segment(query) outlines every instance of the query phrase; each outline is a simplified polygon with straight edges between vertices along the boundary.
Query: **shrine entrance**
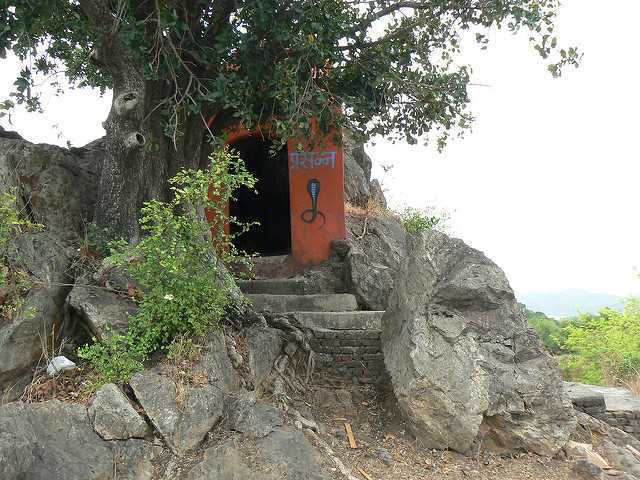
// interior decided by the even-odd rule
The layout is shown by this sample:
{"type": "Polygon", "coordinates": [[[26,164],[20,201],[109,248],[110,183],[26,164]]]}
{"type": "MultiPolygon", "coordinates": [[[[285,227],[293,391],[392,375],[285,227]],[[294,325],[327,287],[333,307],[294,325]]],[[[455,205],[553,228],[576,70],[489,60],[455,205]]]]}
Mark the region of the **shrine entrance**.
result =
{"type": "Polygon", "coordinates": [[[248,232],[240,233],[238,225],[231,225],[231,234],[240,234],[233,242],[237,248],[248,253],[262,256],[285,255],[291,253],[291,218],[287,145],[274,153],[269,151],[273,145],[272,141],[256,136],[247,136],[232,143],[230,147],[237,152],[244,161],[247,169],[258,180],[254,190],[244,187],[235,192],[236,200],[229,205],[229,214],[242,223],[258,222],[259,226],[251,227],[248,232]]]}
{"type": "Polygon", "coordinates": [[[301,266],[320,263],[330,257],[332,241],[346,238],[344,207],[344,173],[343,148],[335,132],[327,134],[312,134],[312,139],[290,138],[283,147],[275,152],[271,151],[274,144],[270,138],[268,126],[250,131],[239,125],[226,130],[226,144],[238,153],[258,182],[255,189],[242,188],[235,192],[236,199],[228,204],[228,213],[242,223],[259,222],[260,226],[255,226],[244,232],[231,222],[225,226],[233,234],[239,234],[232,242],[240,250],[260,256],[290,256],[294,263],[301,266]]]}

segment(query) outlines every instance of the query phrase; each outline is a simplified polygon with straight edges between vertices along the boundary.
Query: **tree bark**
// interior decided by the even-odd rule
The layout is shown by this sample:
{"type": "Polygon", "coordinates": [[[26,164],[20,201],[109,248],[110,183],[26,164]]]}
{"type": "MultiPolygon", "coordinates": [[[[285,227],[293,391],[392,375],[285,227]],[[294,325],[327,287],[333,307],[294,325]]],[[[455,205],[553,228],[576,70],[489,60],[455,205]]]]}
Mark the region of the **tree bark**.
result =
{"type": "Polygon", "coordinates": [[[164,134],[163,102],[174,95],[176,84],[187,84],[186,78],[151,80],[145,79],[142,61],[126,45],[118,35],[118,18],[112,13],[110,0],[80,0],[81,8],[91,21],[97,34],[96,46],[91,60],[111,75],[113,82],[113,97],[111,110],[103,125],[106,131],[105,143],[106,149],[95,214],[96,223],[116,238],[137,241],[140,235],[138,220],[140,209],[146,201],[153,199],[166,200],[169,195],[167,180],[183,167],[200,168],[205,166],[210,150],[206,137],[208,130],[205,124],[206,112],[181,115],[178,125],[178,134],[171,139],[164,134]]]}
{"type": "Polygon", "coordinates": [[[161,82],[144,81],[140,75],[122,72],[122,81],[114,82],[113,99],[111,111],[104,125],[106,132],[106,154],[103,167],[95,218],[98,225],[117,237],[136,242],[140,234],[138,223],[140,209],[146,201],[153,199],[166,200],[169,196],[167,180],[182,168],[201,168],[205,166],[210,149],[206,141],[207,129],[202,116],[192,115],[182,120],[179,128],[181,133],[173,139],[164,135],[160,102],[171,94],[170,88],[161,82]]]}

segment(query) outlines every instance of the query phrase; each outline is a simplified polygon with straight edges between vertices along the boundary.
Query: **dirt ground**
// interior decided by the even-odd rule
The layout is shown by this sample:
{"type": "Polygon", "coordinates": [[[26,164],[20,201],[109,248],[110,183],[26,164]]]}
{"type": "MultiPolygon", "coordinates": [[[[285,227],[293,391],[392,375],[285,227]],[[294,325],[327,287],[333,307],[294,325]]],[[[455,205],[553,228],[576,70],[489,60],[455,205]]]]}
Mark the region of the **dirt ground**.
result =
{"type": "MultiPolygon", "coordinates": [[[[311,387],[308,396],[294,400],[303,415],[305,411],[313,416],[320,428],[320,437],[330,445],[336,457],[340,459],[355,477],[364,480],[453,480],[457,479],[492,480],[573,480],[576,476],[571,472],[572,463],[562,459],[550,459],[527,453],[505,456],[498,456],[483,452],[475,455],[465,456],[449,451],[435,451],[419,448],[398,417],[390,413],[394,410],[388,403],[389,399],[372,387],[347,385],[324,379],[311,387]],[[351,426],[356,442],[357,448],[350,447],[345,427],[345,422],[351,426]],[[336,393],[346,402],[331,402],[336,393]]],[[[336,480],[345,478],[330,461],[327,466],[336,480]]]]}

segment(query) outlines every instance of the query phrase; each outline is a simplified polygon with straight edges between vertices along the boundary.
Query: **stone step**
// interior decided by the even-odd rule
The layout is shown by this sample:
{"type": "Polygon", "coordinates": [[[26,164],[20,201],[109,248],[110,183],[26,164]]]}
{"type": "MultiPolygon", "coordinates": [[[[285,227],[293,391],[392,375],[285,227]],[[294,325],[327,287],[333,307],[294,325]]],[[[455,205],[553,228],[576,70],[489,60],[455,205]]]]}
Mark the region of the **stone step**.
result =
{"type": "Polygon", "coordinates": [[[246,294],[262,294],[285,295],[302,295],[309,292],[312,288],[308,281],[303,277],[292,277],[292,278],[244,280],[238,281],[237,283],[242,292],[246,294]]]}
{"type": "Polygon", "coordinates": [[[308,328],[323,330],[381,330],[381,321],[384,311],[295,311],[291,312],[302,325],[308,328]]]}
{"type": "Polygon", "coordinates": [[[279,313],[300,312],[349,312],[357,310],[358,307],[355,296],[348,294],[326,294],[292,295],[252,294],[246,295],[253,303],[256,308],[279,313]]]}
{"type": "Polygon", "coordinates": [[[287,278],[299,274],[302,270],[300,266],[296,265],[293,259],[290,255],[277,255],[279,256],[252,257],[253,269],[250,273],[243,263],[235,264],[227,264],[228,268],[239,277],[252,273],[252,276],[258,279],[287,278]]]}

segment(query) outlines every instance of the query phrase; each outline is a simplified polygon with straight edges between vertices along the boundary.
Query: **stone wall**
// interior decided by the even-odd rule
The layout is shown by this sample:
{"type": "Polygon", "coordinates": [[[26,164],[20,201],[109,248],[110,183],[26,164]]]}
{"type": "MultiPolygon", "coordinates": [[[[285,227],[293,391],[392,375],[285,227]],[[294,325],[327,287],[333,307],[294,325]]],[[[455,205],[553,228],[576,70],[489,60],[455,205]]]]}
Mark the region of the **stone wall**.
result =
{"type": "Polygon", "coordinates": [[[640,400],[627,390],[614,387],[606,387],[572,383],[567,382],[564,387],[572,401],[575,410],[580,411],[598,419],[612,426],[620,429],[640,439],[640,400]]]}
{"type": "Polygon", "coordinates": [[[606,405],[603,394],[591,396],[572,398],[572,402],[574,409],[582,412],[606,422],[606,405]]]}
{"type": "Polygon", "coordinates": [[[373,329],[333,329],[315,328],[311,330],[314,336],[311,346],[316,353],[316,366],[317,370],[335,374],[344,377],[348,377],[362,384],[369,384],[376,383],[384,371],[384,361],[381,349],[380,337],[381,331],[373,329]]]}

